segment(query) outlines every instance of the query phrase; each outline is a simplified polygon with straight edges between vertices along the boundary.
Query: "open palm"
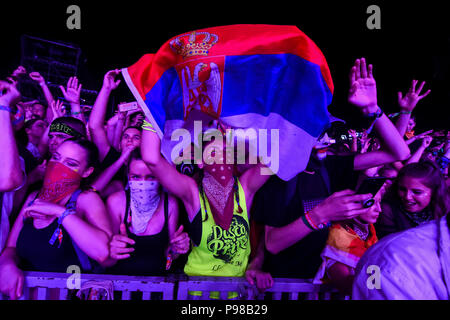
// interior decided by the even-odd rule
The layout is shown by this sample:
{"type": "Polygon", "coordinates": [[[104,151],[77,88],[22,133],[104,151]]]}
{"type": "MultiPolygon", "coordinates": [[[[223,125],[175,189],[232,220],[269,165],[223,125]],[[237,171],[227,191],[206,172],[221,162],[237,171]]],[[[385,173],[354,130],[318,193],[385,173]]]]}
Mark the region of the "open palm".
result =
{"type": "Polygon", "coordinates": [[[375,106],[377,103],[377,97],[376,82],[373,76],[372,71],[373,69],[371,64],[367,70],[366,63],[364,58],[360,59],[357,59],[354,66],[352,67],[350,75],[350,89],[348,99],[349,102],[354,105],[361,108],[375,106]]]}
{"type": "Polygon", "coordinates": [[[67,84],[67,88],[66,90],[63,86],[59,86],[63,94],[65,99],[70,103],[79,104],[80,102],[80,96],[82,85],[78,83],[78,81],[77,77],[70,77],[67,84]]]}

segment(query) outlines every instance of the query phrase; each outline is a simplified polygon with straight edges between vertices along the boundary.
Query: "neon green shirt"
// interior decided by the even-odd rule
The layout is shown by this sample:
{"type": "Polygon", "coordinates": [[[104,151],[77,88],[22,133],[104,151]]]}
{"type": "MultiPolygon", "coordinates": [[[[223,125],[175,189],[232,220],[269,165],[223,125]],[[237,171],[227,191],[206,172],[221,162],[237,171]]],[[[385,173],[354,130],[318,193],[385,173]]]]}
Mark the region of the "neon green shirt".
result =
{"type": "Polygon", "coordinates": [[[229,230],[224,230],[215,223],[207,198],[205,197],[208,217],[205,222],[205,214],[204,203],[200,197],[202,220],[202,234],[199,246],[194,246],[191,251],[184,269],[185,273],[190,276],[211,276],[234,277],[244,277],[251,251],[250,242],[250,231],[245,196],[242,186],[238,180],[239,199],[241,203],[242,213],[238,213],[238,207],[236,197],[234,197],[234,213],[229,230]]]}

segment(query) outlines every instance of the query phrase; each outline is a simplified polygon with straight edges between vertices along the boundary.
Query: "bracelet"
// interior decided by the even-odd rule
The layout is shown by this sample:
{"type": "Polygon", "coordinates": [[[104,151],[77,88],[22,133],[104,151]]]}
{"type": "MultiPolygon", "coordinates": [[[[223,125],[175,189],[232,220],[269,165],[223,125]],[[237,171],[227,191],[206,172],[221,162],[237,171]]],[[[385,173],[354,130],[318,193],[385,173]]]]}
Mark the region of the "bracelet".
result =
{"type": "Polygon", "coordinates": [[[58,238],[59,243],[58,245],[58,249],[59,248],[62,242],[63,236],[63,234],[61,226],[63,219],[67,216],[71,214],[75,214],[77,212],[73,209],[66,209],[58,219],[58,225],[52,235],[49,241],[50,245],[53,245],[58,238]]]}
{"type": "Polygon", "coordinates": [[[376,122],[384,113],[382,109],[378,107],[378,111],[374,113],[370,113],[365,116],[368,118],[375,118],[371,125],[367,130],[367,133],[370,134],[376,122]]]}
{"type": "Polygon", "coordinates": [[[12,109],[10,107],[2,105],[0,105],[0,110],[8,111],[8,112],[12,113],[12,109]]]}
{"type": "Polygon", "coordinates": [[[143,120],[143,123],[141,127],[142,129],[148,131],[156,133],[156,131],[152,125],[152,124],[148,122],[145,120],[143,120]]]}
{"type": "Polygon", "coordinates": [[[306,214],[301,216],[302,220],[307,227],[313,231],[317,230],[309,223],[309,222],[306,217],[306,214]]]}
{"type": "Polygon", "coordinates": [[[77,112],[72,112],[71,115],[78,115],[84,113],[81,111],[77,112]]]}
{"type": "Polygon", "coordinates": [[[75,214],[77,212],[73,209],[66,209],[58,219],[58,224],[61,225],[64,218],[71,214],[75,214]]]}
{"type": "Polygon", "coordinates": [[[325,227],[329,227],[331,226],[331,222],[329,222],[325,224],[321,223],[317,225],[314,223],[310,215],[309,216],[309,212],[307,212],[302,218],[303,222],[311,229],[315,231],[318,230],[324,229],[325,227]]]}
{"type": "Polygon", "coordinates": [[[367,115],[364,116],[368,118],[374,118],[375,116],[375,120],[381,117],[383,114],[384,113],[382,109],[378,107],[378,108],[377,112],[367,114],[367,115]]]}

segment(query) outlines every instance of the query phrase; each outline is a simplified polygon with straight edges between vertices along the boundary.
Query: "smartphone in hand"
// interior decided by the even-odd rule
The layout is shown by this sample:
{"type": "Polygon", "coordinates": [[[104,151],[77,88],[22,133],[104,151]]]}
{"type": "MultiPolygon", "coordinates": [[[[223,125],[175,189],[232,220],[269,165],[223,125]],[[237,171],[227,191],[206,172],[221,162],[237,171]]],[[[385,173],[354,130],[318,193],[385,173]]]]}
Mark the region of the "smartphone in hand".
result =
{"type": "MultiPolygon", "coordinates": [[[[366,179],[361,183],[361,184],[356,192],[358,194],[372,194],[372,196],[375,196],[384,184],[388,178],[384,177],[371,177],[366,179]]],[[[376,201],[372,198],[363,202],[363,207],[367,208],[371,207],[375,202],[376,201]]]]}

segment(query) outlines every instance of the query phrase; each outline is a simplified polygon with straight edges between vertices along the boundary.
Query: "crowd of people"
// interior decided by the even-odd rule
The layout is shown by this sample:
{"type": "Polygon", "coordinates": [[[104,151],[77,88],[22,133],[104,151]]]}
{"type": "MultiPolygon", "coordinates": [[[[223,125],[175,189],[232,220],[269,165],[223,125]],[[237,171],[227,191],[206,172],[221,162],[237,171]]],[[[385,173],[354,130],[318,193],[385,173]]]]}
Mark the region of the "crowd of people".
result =
{"type": "MultiPolygon", "coordinates": [[[[59,87],[64,100],[55,100],[42,75],[19,66],[7,79],[0,81],[0,149],[4,151],[0,161],[1,222],[0,239],[0,292],[15,300],[23,294],[24,271],[65,272],[70,265],[79,265],[82,272],[129,275],[162,276],[172,273],[183,273],[190,276],[244,277],[261,291],[270,288],[277,277],[310,279],[317,284],[331,284],[344,294],[357,299],[386,298],[416,298],[413,292],[401,293],[420,282],[420,298],[449,299],[450,286],[448,214],[450,207],[448,165],[450,154],[450,136],[448,130],[431,130],[417,134],[415,129],[414,109],[431,91],[414,79],[408,92],[398,94],[398,113],[387,115],[378,104],[373,67],[360,58],[351,69],[348,102],[368,121],[367,129],[357,131],[337,121],[321,135],[312,151],[307,168],[289,181],[261,174],[261,163],[241,170],[225,161],[200,163],[191,170],[180,170],[161,155],[159,137],[142,110],[121,111],[116,105],[113,114],[108,113],[109,98],[121,83],[121,70],[111,70],[104,75],[103,84],[89,113],[80,104],[81,84],[75,75],[59,87]],[[43,94],[32,101],[23,101],[18,88],[23,77],[30,77],[43,94]],[[383,287],[375,290],[366,287],[368,265],[380,265],[383,287]],[[357,190],[367,179],[384,179],[375,192],[357,190]],[[407,265],[413,269],[424,263],[423,278],[398,266],[407,265]]],[[[226,143],[214,140],[203,145],[203,154],[226,156],[226,143]]],[[[237,298],[237,293],[230,292],[229,299],[237,298]]]]}

